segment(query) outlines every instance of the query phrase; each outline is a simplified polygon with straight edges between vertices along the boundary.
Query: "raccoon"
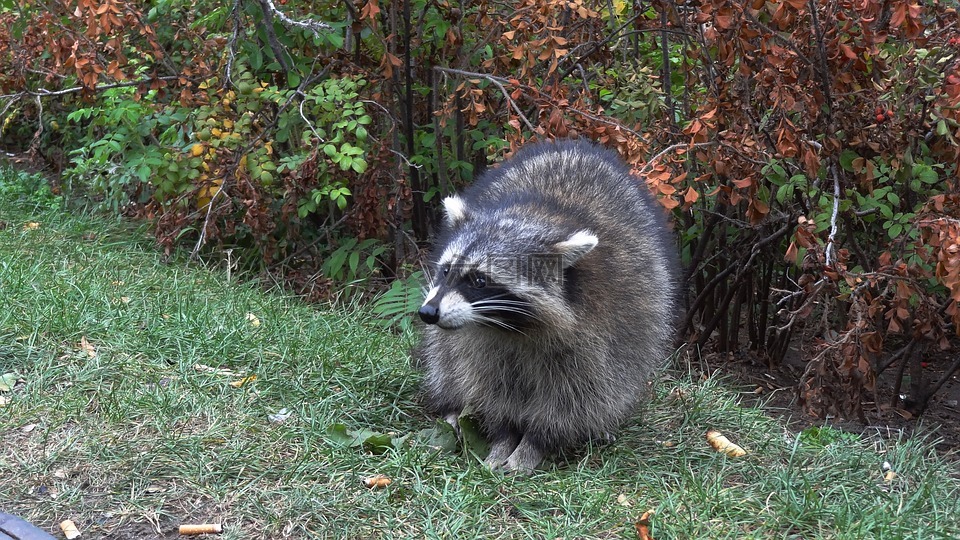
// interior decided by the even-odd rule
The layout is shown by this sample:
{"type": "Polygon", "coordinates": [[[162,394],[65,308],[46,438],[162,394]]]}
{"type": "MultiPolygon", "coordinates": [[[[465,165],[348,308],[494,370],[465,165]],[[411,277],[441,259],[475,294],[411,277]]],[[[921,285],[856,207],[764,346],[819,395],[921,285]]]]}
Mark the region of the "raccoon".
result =
{"type": "Polygon", "coordinates": [[[613,433],[641,399],[654,372],[669,356],[675,307],[676,254],[661,209],[615,153],[585,141],[528,144],[500,166],[485,173],[468,189],[443,201],[445,216],[429,260],[431,275],[425,300],[418,312],[426,327],[416,355],[423,370],[423,391],[426,407],[455,426],[458,417],[467,406],[479,420],[492,445],[486,465],[503,471],[531,472],[549,453],[613,433]]]}

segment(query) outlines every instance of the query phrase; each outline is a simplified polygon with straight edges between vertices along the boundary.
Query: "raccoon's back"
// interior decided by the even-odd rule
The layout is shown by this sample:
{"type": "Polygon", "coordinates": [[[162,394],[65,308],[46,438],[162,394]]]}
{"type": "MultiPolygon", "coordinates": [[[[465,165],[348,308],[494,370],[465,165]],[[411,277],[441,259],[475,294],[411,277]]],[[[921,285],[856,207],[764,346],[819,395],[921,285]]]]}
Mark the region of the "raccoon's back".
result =
{"type": "Polygon", "coordinates": [[[653,202],[639,179],[631,175],[627,167],[616,153],[588,142],[578,140],[527,145],[499,167],[489,171],[463,193],[466,204],[494,211],[507,206],[535,201],[549,209],[579,218],[586,223],[613,225],[643,224],[656,225],[649,220],[653,202]]]}

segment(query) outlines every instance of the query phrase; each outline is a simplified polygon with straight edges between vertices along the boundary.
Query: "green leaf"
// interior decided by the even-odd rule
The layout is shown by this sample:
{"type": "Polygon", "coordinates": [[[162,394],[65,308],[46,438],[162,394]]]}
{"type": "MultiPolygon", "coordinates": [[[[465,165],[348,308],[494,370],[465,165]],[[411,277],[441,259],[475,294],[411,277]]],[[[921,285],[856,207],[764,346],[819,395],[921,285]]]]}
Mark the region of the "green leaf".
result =
{"type": "Polygon", "coordinates": [[[936,128],[936,132],[938,136],[945,136],[950,132],[944,119],[940,119],[937,124],[936,128]]]}
{"type": "Polygon", "coordinates": [[[338,279],[340,275],[347,256],[347,251],[342,248],[333,253],[323,266],[324,266],[328,277],[332,279],[338,279]]]}
{"type": "Polygon", "coordinates": [[[772,163],[771,167],[779,180],[781,181],[787,177],[787,173],[783,167],[776,163],[772,163]]]}
{"type": "Polygon", "coordinates": [[[458,441],[455,430],[450,424],[445,421],[437,419],[433,427],[422,430],[417,434],[417,439],[421,441],[426,445],[436,450],[449,453],[456,452],[458,441]]]}
{"type": "Polygon", "coordinates": [[[292,71],[288,73],[288,84],[290,88],[298,88],[301,82],[301,77],[299,73],[292,71]]]}
{"type": "Polygon", "coordinates": [[[939,176],[933,168],[925,164],[916,164],[913,169],[913,173],[922,182],[928,184],[936,184],[939,180],[939,176]]]}
{"type": "Polygon", "coordinates": [[[0,376],[0,392],[7,392],[13,389],[19,377],[19,375],[15,372],[8,372],[0,376]]]}
{"type": "Polygon", "coordinates": [[[789,183],[781,186],[777,189],[776,199],[778,203],[783,204],[785,200],[793,197],[794,189],[794,185],[789,183]]]}
{"type": "Polygon", "coordinates": [[[857,153],[849,149],[845,149],[841,154],[839,159],[841,167],[845,170],[849,172],[853,172],[853,167],[852,165],[853,161],[859,157],[857,153]]]}
{"type": "Polygon", "coordinates": [[[362,444],[363,448],[368,451],[375,454],[379,454],[391,449],[396,449],[405,441],[407,437],[395,437],[389,434],[373,432],[368,432],[370,433],[367,437],[363,439],[362,444]]]}
{"type": "MultiPolygon", "coordinates": [[[[355,275],[359,264],[360,251],[355,251],[350,254],[349,258],[348,263],[351,273],[355,275]]],[[[338,199],[338,203],[341,199],[338,199]]]]}
{"type": "Polygon", "coordinates": [[[475,454],[482,459],[486,457],[490,450],[489,444],[483,435],[479,425],[479,421],[471,414],[465,413],[458,418],[458,423],[461,432],[464,448],[475,454]]]}
{"type": "Polygon", "coordinates": [[[903,231],[903,225],[899,223],[893,223],[888,230],[888,233],[891,239],[895,239],[900,236],[903,231]]]}
{"type": "Polygon", "coordinates": [[[324,36],[329,43],[336,48],[342,48],[344,44],[344,39],[342,35],[335,33],[328,33],[324,36]]]}
{"type": "Polygon", "coordinates": [[[392,448],[396,448],[406,440],[408,436],[398,437],[366,429],[356,430],[349,429],[345,424],[337,423],[328,427],[326,431],[326,438],[329,443],[335,446],[355,448],[360,447],[372,453],[381,453],[392,448]]]}
{"type": "Polygon", "coordinates": [[[326,431],[326,439],[332,444],[339,446],[353,446],[353,444],[356,440],[356,437],[344,424],[338,423],[328,427],[326,431]]]}

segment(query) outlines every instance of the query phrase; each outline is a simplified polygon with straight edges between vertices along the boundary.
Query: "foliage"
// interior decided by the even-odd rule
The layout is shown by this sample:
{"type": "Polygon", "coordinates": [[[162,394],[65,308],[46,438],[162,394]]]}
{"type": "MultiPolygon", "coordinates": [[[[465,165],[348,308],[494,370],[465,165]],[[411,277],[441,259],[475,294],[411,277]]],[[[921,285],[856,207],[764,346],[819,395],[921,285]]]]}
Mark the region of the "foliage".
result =
{"type": "MultiPolygon", "coordinates": [[[[695,344],[729,352],[748,347],[775,366],[792,347],[808,357],[800,396],[812,414],[860,415],[862,399],[888,393],[891,405],[917,414],[959,366],[943,359],[921,366],[925,351],[952,347],[960,320],[960,280],[957,184],[960,155],[960,48],[955,1],[814,0],[757,1],[708,0],[695,4],[542,0],[446,2],[365,0],[355,3],[155,0],[144,7],[124,0],[85,0],[40,4],[19,0],[0,10],[0,80],[5,143],[40,152],[56,164],[62,147],[69,187],[83,188],[111,207],[153,218],[157,240],[169,251],[182,244],[198,255],[234,248],[244,268],[273,274],[321,297],[349,283],[364,292],[373,279],[401,274],[403,265],[417,259],[436,219],[438,196],[464,185],[486,166],[534,138],[588,137],[618,150],[673,214],[686,269],[683,279],[690,302],[679,332],[695,344]],[[876,380],[889,367],[897,370],[890,388],[878,388],[876,380]],[[910,389],[899,388],[909,367],[910,389]]],[[[392,285],[377,308],[392,316],[413,309],[413,284],[392,285]]]]}
{"type": "MultiPolygon", "coordinates": [[[[692,275],[701,291],[687,316],[687,329],[700,331],[700,343],[717,330],[721,350],[737,348],[738,327],[745,316],[751,345],[779,362],[793,338],[798,322],[814,317],[804,328],[811,357],[801,381],[801,398],[812,413],[860,415],[861,396],[875,393],[877,375],[891,364],[882,356],[884,342],[915,342],[950,347],[944,314],[953,301],[943,293],[951,284],[936,277],[930,246],[921,241],[922,222],[937,227],[929,204],[955,189],[960,147],[948,126],[956,123],[960,87],[956,88],[957,50],[945,31],[957,12],[934,5],[926,8],[908,2],[755,2],[749,7],[721,0],[707,3],[700,13],[678,14],[674,21],[701,41],[687,55],[695,61],[685,73],[699,78],[709,91],[697,97],[683,132],[696,145],[691,159],[665,168],[696,176],[681,198],[675,194],[671,205],[689,207],[691,189],[703,213],[687,219],[690,234],[699,237],[690,257],[703,268],[692,275]],[[711,246],[726,247],[732,227],[737,233],[736,249],[719,253],[712,261],[704,259],[711,246]],[[792,236],[785,252],[761,247],[782,246],[792,236]],[[782,267],[781,252],[795,267],[782,267]]],[[[932,389],[941,385],[956,367],[941,366],[940,381],[926,388],[922,373],[915,373],[907,406],[914,414],[923,410],[932,389]]],[[[908,355],[902,359],[904,367],[920,358],[908,355]]],[[[897,406],[898,381],[892,405],[897,406]]]]}
{"type": "Polygon", "coordinates": [[[372,305],[372,310],[387,325],[396,325],[403,331],[409,331],[413,329],[411,314],[417,311],[422,302],[423,295],[421,290],[424,277],[421,271],[411,272],[407,278],[394,280],[388,289],[382,292],[374,301],[372,305]]]}
{"type": "Polygon", "coordinates": [[[4,164],[0,166],[0,178],[4,178],[0,183],[0,198],[5,204],[48,209],[59,211],[62,207],[62,198],[56,194],[50,184],[42,176],[17,170],[4,164]]]}

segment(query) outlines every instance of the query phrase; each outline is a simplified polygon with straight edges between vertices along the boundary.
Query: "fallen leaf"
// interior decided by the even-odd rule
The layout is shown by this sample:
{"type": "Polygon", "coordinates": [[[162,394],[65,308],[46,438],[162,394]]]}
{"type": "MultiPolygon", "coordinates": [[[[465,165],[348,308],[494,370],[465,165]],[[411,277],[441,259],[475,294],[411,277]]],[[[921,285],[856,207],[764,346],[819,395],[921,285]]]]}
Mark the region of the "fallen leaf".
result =
{"type": "Polygon", "coordinates": [[[421,441],[432,449],[447,452],[455,452],[457,448],[458,438],[455,430],[451,424],[441,419],[437,419],[433,427],[422,430],[419,432],[416,438],[421,441]]]}
{"type": "Polygon", "coordinates": [[[0,395],[0,407],[4,407],[9,404],[12,400],[10,397],[0,395]]]}
{"type": "Polygon", "coordinates": [[[233,381],[229,383],[230,386],[236,388],[240,388],[251,382],[255,381],[258,377],[255,375],[251,375],[242,378],[238,380],[233,381]]]}
{"type": "Polygon", "coordinates": [[[670,392],[667,397],[667,401],[682,400],[686,397],[685,391],[678,387],[674,387],[670,392]]]}
{"type": "Polygon", "coordinates": [[[464,447],[475,453],[478,457],[485,458],[490,450],[490,446],[486,438],[483,434],[478,420],[472,414],[464,413],[457,419],[462,437],[464,447]]]}
{"type": "Polygon", "coordinates": [[[88,341],[86,337],[82,336],[81,340],[80,345],[81,350],[86,353],[89,358],[95,358],[97,355],[96,347],[88,341]]]}
{"type": "Polygon", "coordinates": [[[724,453],[731,457],[740,457],[746,454],[746,451],[741,447],[732,442],[720,432],[712,429],[707,431],[706,438],[708,442],[716,451],[724,453]]]}
{"type": "Polygon", "coordinates": [[[40,223],[38,222],[28,222],[24,225],[23,229],[26,230],[36,230],[40,227],[40,223]]]}
{"type": "Polygon", "coordinates": [[[246,316],[246,320],[249,321],[250,325],[256,328],[261,326],[261,322],[259,318],[255,315],[252,313],[247,313],[246,316]]]}
{"type": "Polygon", "coordinates": [[[382,453],[391,448],[397,449],[410,435],[399,437],[392,433],[386,434],[366,429],[352,430],[342,423],[337,423],[328,427],[326,432],[328,441],[339,446],[360,447],[374,454],[382,453]]]}
{"type": "Polygon", "coordinates": [[[650,518],[654,512],[651,510],[643,513],[639,520],[634,525],[640,540],[654,540],[650,532],[650,518]]]}

